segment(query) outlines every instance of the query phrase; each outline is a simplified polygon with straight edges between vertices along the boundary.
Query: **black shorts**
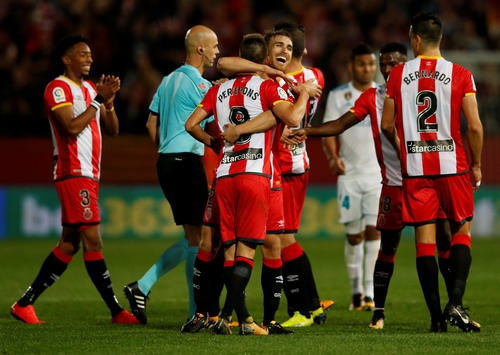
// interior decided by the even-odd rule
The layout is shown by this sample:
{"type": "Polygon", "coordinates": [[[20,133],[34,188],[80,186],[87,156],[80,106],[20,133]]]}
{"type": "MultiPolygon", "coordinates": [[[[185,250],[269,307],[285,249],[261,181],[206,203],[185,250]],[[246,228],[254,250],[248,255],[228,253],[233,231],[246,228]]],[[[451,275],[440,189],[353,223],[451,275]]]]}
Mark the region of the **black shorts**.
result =
{"type": "Polygon", "coordinates": [[[200,156],[190,153],[176,153],[174,154],[160,154],[157,163],[157,173],[159,182],[163,192],[172,209],[174,220],[177,225],[182,225],[186,224],[195,225],[199,225],[203,223],[203,217],[204,211],[208,198],[208,186],[205,171],[200,156]]]}

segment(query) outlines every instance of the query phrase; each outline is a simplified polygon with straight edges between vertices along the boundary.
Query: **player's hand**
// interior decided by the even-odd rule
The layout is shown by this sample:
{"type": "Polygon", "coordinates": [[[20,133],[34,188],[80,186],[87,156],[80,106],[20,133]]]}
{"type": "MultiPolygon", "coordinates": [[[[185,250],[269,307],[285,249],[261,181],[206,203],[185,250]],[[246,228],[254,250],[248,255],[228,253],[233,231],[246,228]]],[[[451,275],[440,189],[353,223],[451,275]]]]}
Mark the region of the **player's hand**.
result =
{"type": "Polygon", "coordinates": [[[285,127],[280,138],[280,141],[284,143],[283,147],[288,149],[291,150],[297,144],[301,142],[301,140],[298,140],[295,136],[294,138],[292,134],[293,130],[292,130],[287,126],[286,126],[285,127]]]}
{"type": "Polygon", "coordinates": [[[231,144],[233,144],[237,141],[240,136],[240,135],[237,131],[236,125],[230,124],[225,124],[224,126],[224,130],[221,134],[221,138],[225,141],[231,144]]]}
{"type": "Polygon", "coordinates": [[[284,80],[288,86],[292,86],[293,82],[293,79],[289,77],[283,72],[280,70],[271,67],[267,65],[263,65],[263,73],[267,75],[269,77],[273,79],[280,78],[284,80]]]}
{"type": "Polygon", "coordinates": [[[474,165],[471,168],[472,177],[473,189],[474,192],[478,190],[481,184],[482,174],[482,172],[480,166],[474,165]]]}
{"type": "Polygon", "coordinates": [[[306,139],[307,139],[306,129],[298,129],[296,130],[291,130],[289,135],[288,138],[297,140],[297,144],[298,143],[306,139]]]}
{"type": "Polygon", "coordinates": [[[217,85],[221,84],[229,80],[228,78],[220,78],[220,79],[212,81],[212,83],[214,86],[217,85]]]}
{"type": "Polygon", "coordinates": [[[341,158],[337,158],[335,159],[330,159],[329,163],[329,167],[332,173],[336,175],[344,175],[345,173],[345,166],[343,161],[341,158]]]}
{"type": "Polygon", "coordinates": [[[310,99],[318,99],[322,94],[322,87],[314,82],[316,80],[314,79],[309,79],[309,80],[305,82],[301,85],[309,95],[310,99]]]}
{"type": "Polygon", "coordinates": [[[116,93],[120,90],[121,84],[119,77],[111,76],[110,75],[106,76],[103,74],[96,85],[97,91],[101,96],[103,96],[106,103],[113,102],[116,93]]]}

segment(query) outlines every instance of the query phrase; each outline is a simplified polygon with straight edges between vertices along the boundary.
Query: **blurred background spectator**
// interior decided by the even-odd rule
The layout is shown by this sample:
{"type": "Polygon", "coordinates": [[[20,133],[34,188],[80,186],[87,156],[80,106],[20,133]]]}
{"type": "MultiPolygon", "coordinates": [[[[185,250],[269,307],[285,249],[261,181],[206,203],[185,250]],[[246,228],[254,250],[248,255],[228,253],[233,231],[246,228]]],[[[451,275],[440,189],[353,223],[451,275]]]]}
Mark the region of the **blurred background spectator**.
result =
{"type": "MultiPolygon", "coordinates": [[[[204,24],[214,29],[219,39],[221,56],[238,55],[238,45],[243,34],[254,32],[263,32],[281,20],[292,20],[305,26],[308,54],[304,63],[321,68],[325,75],[326,86],[325,91],[349,80],[346,64],[352,46],[360,42],[366,42],[377,48],[389,41],[400,41],[408,44],[408,19],[419,10],[427,10],[439,13],[444,23],[443,49],[465,53],[486,51],[499,60],[486,59],[485,63],[477,67],[481,74],[470,68],[476,77],[486,79],[479,85],[483,120],[490,131],[498,133],[500,128],[496,120],[500,77],[500,2],[496,0],[287,0],[259,1],[239,0],[1,0],[0,8],[0,136],[49,135],[49,128],[43,108],[42,96],[45,85],[54,77],[61,74],[59,62],[52,57],[53,48],[58,39],[67,33],[81,33],[92,44],[94,61],[92,71],[94,80],[103,73],[121,76],[123,86],[116,103],[121,119],[121,132],[144,134],[150,100],[161,78],[184,61],[184,37],[186,30],[196,24],[204,24]]],[[[209,79],[218,79],[220,75],[215,68],[208,73],[209,79]]]]}

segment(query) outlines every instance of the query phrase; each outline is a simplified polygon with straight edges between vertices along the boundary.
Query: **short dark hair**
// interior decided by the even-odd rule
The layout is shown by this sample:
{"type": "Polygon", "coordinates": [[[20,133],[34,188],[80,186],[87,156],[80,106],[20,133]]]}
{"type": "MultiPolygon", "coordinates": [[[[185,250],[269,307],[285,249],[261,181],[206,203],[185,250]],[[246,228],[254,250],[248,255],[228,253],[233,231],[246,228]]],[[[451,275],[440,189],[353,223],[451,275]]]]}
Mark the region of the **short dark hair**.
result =
{"type": "Polygon", "coordinates": [[[287,31],[290,35],[292,40],[293,45],[293,49],[292,56],[295,58],[299,58],[303,55],[305,48],[305,28],[297,23],[281,21],[274,26],[273,30],[277,31],[279,30],[283,30],[287,31]]]}
{"type": "MultiPolygon", "coordinates": [[[[282,30],[269,30],[271,31],[267,31],[264,35],[264,38],[266,42],[266,43],[268,46],[272,38],[279,36],[285,36],[291,39],[292,41],[292,37],[288,31],[282,30]]],[[[292,43],[293,45],[293,40],[292,43]]]]}
{"type": "Polygon", "coordinates": [[[83,37],[82,36],[77,34],[78,35],[68,35],[60,39],[57,43],[55,47],[54,54],[57,59],[59,59],[66,54],[66,52],[74,46],[74,45],[82,42],[87,43],[87,40],[83,37]]]}
{"type": "Polygon", "coordinates": [[[352,49],[351,54],[351,61],[354,61],[355,57],[361,55],[370,54],[374,54],[374,50],[369,45],[365,43],[361,43],[352,49]]]}
{"type": "Polygon", "coordinates": [[[390,42],[383,46],[380,51],[380,54],[382,54],[394,52],[398,52],[404,55],[405,56],[407,56],[407,48],[405,44],[398,42],[390,42]]]}
{"type": "Polygon", "coordinates": [[[265,40],[263,35],[259,33],[252,33],[244,36],[241,42],[239,47],[240,57],[246,59],[255,63],[262,64],[264,63],[267,55],[267,44],[265,40]]]}
{"type": "Polygon", "coordinates": [[[410,31],[412,35],[418,35],[425,41],[430,43],[439,44],[442,36],[442,24],[439,16],[433,13],[422,11],[413,16],[410,21],[410,31]]]}

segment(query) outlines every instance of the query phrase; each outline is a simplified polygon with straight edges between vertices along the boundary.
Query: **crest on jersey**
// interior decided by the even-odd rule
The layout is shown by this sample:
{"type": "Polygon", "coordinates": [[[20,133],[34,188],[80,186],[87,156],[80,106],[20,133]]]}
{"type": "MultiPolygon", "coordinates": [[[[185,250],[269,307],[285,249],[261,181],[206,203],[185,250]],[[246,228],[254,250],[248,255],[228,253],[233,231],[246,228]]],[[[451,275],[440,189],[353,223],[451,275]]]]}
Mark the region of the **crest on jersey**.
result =
{"type": "Polygon", "coordinates": [[[90,208],[85,208],[83,214],[84,219],[89,220],[93,217],[93,214],[90,208]]]}
{"type": "Polygon", "coordinates": [[[288,96],[285,90],[281,87],[278,88],[278,93],[280,97],[284,100],[288,100],[288,96]]]}
{"type": "Polygon", "coordinates": [[[63,89],[60,87],[55,87],[52,92],[53,96],[54,102],[57,103],[65,102],[66,100],[65,94],[63,89]]]}
{"type": "MultiPolygon", "coordinates": [[[[232,107],[229,116],[229,120],[231,124],[235,125],[239,125],[246,122],[250,120],[250,116],[246,108],[242,106],[234,106],[236,107],[232,107]]],[[[234,143],[237,144],[245,144],[249,142],[250,140],[251,134],[244,134],[239,137],[239,139],[234,143]]]]}
{"type": "Polygon", "coordinates": [[[347,100],[347,101],[351,99],[352,95],[353,94],[349,91],[345,93],[344,96],[345,100],[347,100]]]}

